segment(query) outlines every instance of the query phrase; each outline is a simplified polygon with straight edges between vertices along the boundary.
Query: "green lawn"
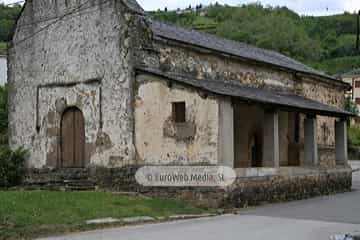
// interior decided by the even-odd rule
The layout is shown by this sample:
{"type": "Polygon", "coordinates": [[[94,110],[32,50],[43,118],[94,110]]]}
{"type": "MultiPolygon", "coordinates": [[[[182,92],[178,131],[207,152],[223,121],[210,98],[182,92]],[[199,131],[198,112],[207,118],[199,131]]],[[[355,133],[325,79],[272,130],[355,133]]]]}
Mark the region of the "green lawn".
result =
{"type": "Polygon", "coordinates": [[[176,214],[191,214],[202,213],[206,211],[179,200],[152,199],[138,196],[129,196],[111,193],[95,192],[49,192],[45,191],[25,192],[0,192],[0,239],[20,239],[43,235],[53,234],[72,231],[87,230],[96,226],[86,226],[85,220],[109,217],[119,218],[137,216],[168,216],[176,214]]]}
{"type": "Polygon", "coordinates": [[[4,42],[0,42],[0,55],[5,54],[6,54],[6,52],[7,44],[4,42]]]}

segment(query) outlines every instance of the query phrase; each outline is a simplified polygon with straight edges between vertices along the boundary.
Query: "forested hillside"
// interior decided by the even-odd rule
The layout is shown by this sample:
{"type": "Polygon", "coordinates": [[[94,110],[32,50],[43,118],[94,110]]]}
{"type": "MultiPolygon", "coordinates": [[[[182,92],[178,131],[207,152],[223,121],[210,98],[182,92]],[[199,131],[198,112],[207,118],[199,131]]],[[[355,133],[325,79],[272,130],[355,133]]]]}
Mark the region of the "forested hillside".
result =
{"type": "Polygon", "coordinates": [[[14,24],[19,13],[21,9],[21,5],[16,5],[12,7],[8,7],[3,4],[0,4],[0,54],[5,54],[6,42],[9,40],[11,32],[12,32],[14,24]]]}
{"type": "MultiPolygon", "coordinates": [[[[208,7],[190,11],[183,11],[180,14],[175,11],[163,11],[149,12],[153,17],[158,20],[183,26],[219,35],[223,37],[256,45],[263,48],[272,49],[294,58],[325,72],[332,74],[350,71],[355,68],[360,68],[360,55],[355,51],[356,33],[356,15],[348,13],[338,15],[322,17],[316,17],[300,16],[294,12],[286,8],[274,8],[264,7],[259,4],[252,4],[236,7],[224,6],[216,4],[208,7]]],[[[9,38],[12,31],[15,20],[22,6],[7,7],[0,4],[0,53],[4,53],[5,43],[9,38]]]]}
{"type": "Polygon", "coordinates": [[[189,11],[182,13],[159,11],[150,13],[155,19],[166,22],[188,27],[207,32],[219,35],[223,37],[252,44],[263,48],[272,49],[294,58],[323,71],[332,74],[349,71],[360,66],[360,58],[355,49],[356,37],[356,29],[357,23],[355,14],[346,13],[339,15],[320,17],[314,17],[300,16],[294,12],[286,8],[274,8],[264,7],[259,4],[251,4],[238,7],[232,7],[219,5],[215,5],[193,11],[189,11]]]}

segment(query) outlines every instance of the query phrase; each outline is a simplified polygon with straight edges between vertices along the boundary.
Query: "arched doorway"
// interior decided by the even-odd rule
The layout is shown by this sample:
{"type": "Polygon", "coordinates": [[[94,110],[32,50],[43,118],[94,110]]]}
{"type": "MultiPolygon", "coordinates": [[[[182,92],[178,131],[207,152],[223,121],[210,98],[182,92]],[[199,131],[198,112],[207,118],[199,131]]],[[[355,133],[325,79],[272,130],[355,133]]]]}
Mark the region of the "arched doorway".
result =
{"type": "Polygon", "coordinates": [[[61,167],[66,168],[80,168],[84,167],[85,157],[85,133],[84,118],[82,113],[77,107],[73,107],[66,109],[62,116],[61,123],[61,167]]]}

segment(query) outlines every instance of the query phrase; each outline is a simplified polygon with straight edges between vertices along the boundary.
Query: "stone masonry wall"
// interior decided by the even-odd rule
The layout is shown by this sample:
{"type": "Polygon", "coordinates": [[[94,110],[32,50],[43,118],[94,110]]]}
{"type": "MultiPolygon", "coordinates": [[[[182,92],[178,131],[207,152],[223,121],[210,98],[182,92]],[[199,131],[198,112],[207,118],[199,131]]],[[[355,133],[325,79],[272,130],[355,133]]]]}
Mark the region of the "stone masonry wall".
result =
{"type": "Polygon", "coordinates": [[[186,48],[161,42],[157,42],[153,45],[156,54],[150,54],[143,60],[145,65],[159,68],[164,71],[170,71],[189,74],[198,79],[216,80],[218,79],[235,80],[244,85],[261,88],[267,87],[270,88],[280,88],[289,91],[294,91],[296,82],[291,74],[253,65],[242,63],[225,57],[221,57],[210,53],[202,53],[186,48]]]}
{"type": "Polygon", "coordinates": [[[25,182],[23,187],[30,189],[62,189],[64,186],[64,181],[68,183],[74,180],[90,181],[95,184],[97,188],[112,191],[129,192],[127,191],[136,192],[149,196],[181,199],[194,202],[194,204],[211,207],[238,207],[253,206],[261,204],[303,199],[323,195],[351,191],[352,173],[350,168],[342,167],[338,167],[334,170],[316,169],[306,171],[302,174],[289,174],[267,175],[248,177],[238,177],[233,185],[227,188],[203,187],[144,187],[136,183],[134,175],[140,166],[136,166],[128,166],[120,168],[105,168],[69,169],[56,170],[46,169],[33,169],[28,171],[25,182]]]}
{"type": "Polygon", "coordinates": [[[256,177],[238,178],[229,191],[228,201],[233,205],[237,207],[252,206],[270,202],[279,202],[304,199],[324,195],[342,192],[351,191],[352,181],[352,174],[351,169],[343,168],[338,168],[334,170],[320,170],[313,173],[308,173],[301,175],[283,175],[256,177]]]}
{"type": "MultiPolygon", "coordinates": [[[[219,56],[208,51],[204,52],[193,50],[180,44],[164,42],[160,40],[155,40],[153,46],[154,51],[150,53],[146,53],[142,61],[147,66],[151,66],[166,71],[190,75],[200,80],[203,79],[211,80],[223,79],[237,82],[243,85],[254,87],[272,89],[298,94],[323,103],[328,104],[342,108],[344,105],[344,93],[345,89],[335,83],[324,83],[318,80],[300,76],[283,71],[271,69],[267,67],[253,65],[233,59],[219,56]]],[[[320,165],[332,167],[336,165],[335,160],[335,152],[330,153],[328,148],[334,148],[335,140],[335,132],[334,127],[336,118],[318,116],[318,137],[320,165]]],[[[301,120],[300,135],[300,146],[303,146],[303,125],[304,115],[301,120]]],[[[303,151],[300,151],[300,159],[303,155],[303,151]]]]}
{"type": "MultiPolygon", "coordinates": [[[[28,163],[29,167],[55,166],[59,160],[60,117],[66,107],[76,106],[84,113],[86,129],[86,162],[90,165],[117,167],[133,163],[136,158],[136,151],[134,147],[134,99],[133,92],[134,76],[132,66],[140,63],[167,71],[190,74],[199,79],[220,79],[234,80],[244,85],[262,88],[273,88],[296,93],[333,105],[342,106],[342,89],[333,85],[321,84],[315,80],[298,77],[292,74],[260,66],[250,65],[246,63],[208,53],[202,53],[175,45],[150,40],[151,33],[144,19],[129,11],[121,1],[85,1],[69,2],[64,0],[53,2],[42,0],[27,2],[18,23],[9,57],[9,125],[11,146],[23,145],[31,151],[31,157],[28,163]],[[54,15],[59,19],[53,20],[54,15]]],[[[334,119],[319,117],[318,130],[318,139],[320,146],[334,146],[334,119]]],[[[326,165],[331,162],[326,160],[326,165]]]]}
{"type": "Polygon", "coordinates": [[[134,55],[131,50],[139,37],[129,29],[135,25],[140,18],[129,10],[121,1],[102,1],[94,0],[68,1],[64,0],[52,1],[42,0],[32,1],[28,0],[17,25],[9,55],[9,130],[11,146],[23,146],[30,151],[29,167],[41,168],[46,166],[54,167],[59,159],[60,129],[60,122],[61,114],[66,107],[76,106],[81,110],[85,118],[87,165],[118,167],[131,163],[135,158],[135,151],[133,145],[132,85],[133,81],[132,59],[134,55]]]}
{"type": "Polygon", "coordinates": [[[218,154],[219,110],[218,99],[210,96],[206,97],[201,96],[197,91],[173,84],[169,86],[166,81],[160,79],[149,75],[141,75],[137,77],[137,87],[135,95],[135,143],[139,160],[147,164],[205,164],[216,165],[218,162],[218,154]],[[186,121],[181,123],[176,123],[173,118],[172,104],[176,102],[185,102],[185,113],[186,121]]]}

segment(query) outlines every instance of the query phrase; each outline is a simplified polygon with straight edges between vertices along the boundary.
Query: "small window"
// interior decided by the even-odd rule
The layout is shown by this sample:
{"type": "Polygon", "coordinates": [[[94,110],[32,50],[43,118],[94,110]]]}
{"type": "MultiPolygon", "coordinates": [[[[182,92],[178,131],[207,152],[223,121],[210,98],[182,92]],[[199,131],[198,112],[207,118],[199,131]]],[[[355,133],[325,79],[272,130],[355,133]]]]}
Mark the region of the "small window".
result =
{"type": "Polygon", "coordinates": [[[355,81],[355,85],[354,83],[355,87],[356,88],[360,88],[360,81],[355,81]]]}
{"type": "Polygon", "coordinates": [[[185,102],[176,102],[172,103],[172,110],[173,118],[174,122],[179,123],[185,122],[186,120],[186,107],[185,102]]]}

